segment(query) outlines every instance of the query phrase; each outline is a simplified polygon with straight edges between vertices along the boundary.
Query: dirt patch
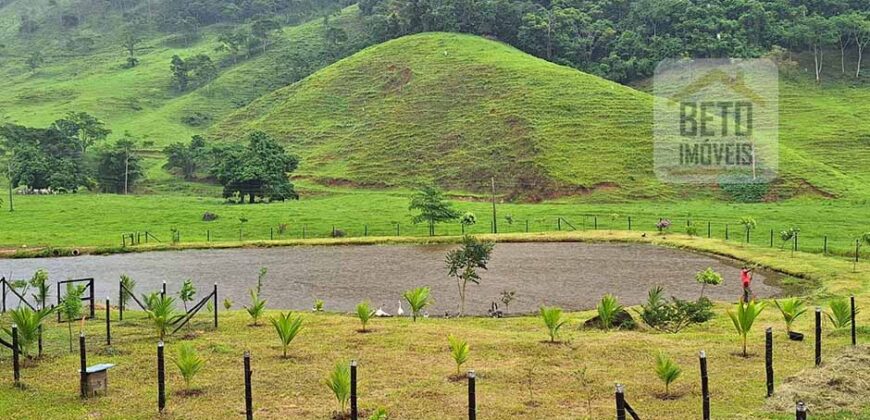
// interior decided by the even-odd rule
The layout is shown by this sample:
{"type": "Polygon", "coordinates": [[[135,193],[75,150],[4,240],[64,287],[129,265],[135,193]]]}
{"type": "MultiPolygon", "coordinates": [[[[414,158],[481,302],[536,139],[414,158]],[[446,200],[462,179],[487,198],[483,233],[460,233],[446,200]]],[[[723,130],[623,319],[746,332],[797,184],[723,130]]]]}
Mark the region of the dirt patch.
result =
{"type": "Polygon", "coordinates": [[[385,92],[397,92],[402,90],[411,80],[413,76],[412,70],[409,67],[392,64],[386,67],[386,81],[383,88],[385,92]]]}
{"type": "Polygon", "coordinates": [[[801,401],[807,404],[810,413],[829,413],[847,410],[856,413],[865,408],[870,398],[870,346],[864,345],[854,348],[850,348],[840,355],[824,364],[819,368],[808,368],[794,376],[787,378],[771,398],[767,400],[764,407],[771,412],[787,412],[794,409],[796,402],[801,401]]]}

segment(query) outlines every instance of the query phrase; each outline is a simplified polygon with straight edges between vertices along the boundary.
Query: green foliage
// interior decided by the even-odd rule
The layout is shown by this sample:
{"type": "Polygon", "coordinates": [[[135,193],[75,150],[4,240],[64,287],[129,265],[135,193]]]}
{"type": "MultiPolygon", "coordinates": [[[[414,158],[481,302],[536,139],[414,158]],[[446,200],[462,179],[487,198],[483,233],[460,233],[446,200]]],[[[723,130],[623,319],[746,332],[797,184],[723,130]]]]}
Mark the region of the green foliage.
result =
{"type": "Polygon", "coordinates": [[[135,291],[136,282],[129,276],[123,273],[120,277],[120,282],[124,287],[121,291],[120,297],[122,305],[126,307],[132,295],[135,291]]]}
{"type": "Polygon", "coordinates": [[[467,227],[476,224],[477,220],[476,215],[472,212],[465,212],[460,218],[460,224],[467,227]]]}
{"type": "Polygon", "coordinates": [[[124,193],[132,191],[133,187],[144,174],[140,156],[135,152],[136,148],[135,140],[128,138],[124,138],[101,150],[98,155],[97,174],[97,179],[101,191],[109,193],[124,193]]]}
{"type": "Polygon", "coordinates": [[[82,301],[82,297],[86,289],[84,285],[75,285],[71,283],[66,283],[66,293],[62,299],[59,307],[62,315],[66,320],[68,328],[69,352],[73,351],[72,323],[82,317],[82,312],[83,306],[82,301]]]}
{"type": "Polygon", "coordinates": [[[562,309],[558,307],[552,307],[542,306],[539,310],[540,316],[548,329],[548,333],[550,338],[550,342],[555,342],[559,331],[562,326],[567,323],[567,319],[562,319],[562,309]]]}
{"type": "Polygon", "coordinates": [[[200,136],[193,136],[189,144],[185,144],[180,142],[172,144],[163,149],[163,153],[167,156],[167,162],[163,165],[164,169],[176,171],[181,174],[184,179],[189,181],[195,179],[198,172],[204,167],[208,165],[209,158],[204,138],[200,136]]]}
{"type": "Polygon", "coordinates": [[[407,291],[402,295],[409,305],[412,313],[413,320],[415,323],[417,318],[423,309],[424,308],[432,303],[430,299],[430,287],[419,287],[407,291]]]}
{"type": "Polygon", "coordinates": [[[25,186],[31,189],[47,189],[74,192],[82,185],[87,183],[87,171],[81,146],[78,140],[60,120],[49,128],[33,128],[12,124],[7,124],[0,127],[0,138],[5,139],[6,149],[12,151],[8,169],[13,187],[25,186]]]}
{"type": "Polygon", "coordinates": [[[747,337],[755,320],[763,310],[765,306],[763,302],[757,303],[753,300],[746,302],[741,301],[737,303],[734,311],[729,310],[727,313],[731,319],[737,333],[742,337],[743,349],[743,356],[747,357],[747,337]]]}
{"type": "Polygon", "coordinates": [[[368,419],[371,420],[387,420],[388,418],[388,413],[386,409],[382,407],[380,407],[371,413],[371,414],[368,419]]]}
{"type": "Polygon", "coordinates": [[[784,248],[785,244],[794,239],[799,233],[800,229],[796,227],[791,227],[790,229],[784,230],[780,232],[781,248],[784,248]]]}
{"type": "Polygon", "coordinates": [[[256,197],[273,200],[298,199],[298,195],[288,177],[298,166],[299,160],[296,156],[287,154],[284,148],[271,137],[263,132],[256,131],[248,135],[248,145],[244,147],[237,145],[225,146],[221,148],[216,148],[213,157],[215,164],[211,169],[211,173],[224,187],[223,194],[224,198],[236,197],[243,203],[247,195],[249,203],[254,203],[256,197]]]}
{"type": "Polygon", "coordinates": [[[266,304],[266,300],[259,298],[257,291],[253,289],[249,291],[251,300],[250,306],[245,306],[246,311],[250,316],[253,322],[254,327],[255,326],[259,325],[259,320],[262,316],[265,310],[266,304]]]}
{"type": "Polygon", "coordinates": [[[448,339],[451,356],[456,364],[456,375],[460,374],[461,367],[468,359],[470,351],[470,348],[467,342],[449,334],[448,339]]]}
{"type": "Polygon", "coordinates": [[[795,320],[807,311],[804,300],[797,297],[788,298],[779,300],[774,300],[775,304],[781,313],[786,324],[788,333],[792,331],[792,326],[795,320]]]}
{"type": "MultiPolygon", "coordinates": [[[[24,357],[30,358],[32,355],[32,350],[38,340],[40,327],[43,323],[55,310],[48,308],[35,311],[26,306],[23,306],[9,311],[10,322],[18,327],[18,336],[21,353],[24,357]]],[[[10,337],[10,343],[12,334],[11,328],[2,327],[4,332],[10,337]]]]}
{"type": "Polygon", "coordinates": [[[652,328],[664,332],[677,333],[692,323],[702,323],[712,318],[712,303],[704,297],[694,302],[682,300],[672,297],[670,302],[664,298],[664,293],[660,285],[649,289],[647,302],[642,305],[640,310],[636,311],[643,322],[652,328]]]}
{"type": "Polygon", "coordinates": [[[179,298],[183,303],[185,308],[185,312],[187,312],[187,302],[193,301],[196,293],[196,289],[191,279],[185,279],[179,291],[179,298]]]}
{"type": "Polygon", "coordinates": [[[37,303],[37,307],[42,308],[46,308],[46,303],[50,288],[48,273],[45,269],[38,269],[28,283],[30,286],[35,289],[35,293],[32,296],[37,303]]]}
{"type": "Polygon", "coordinates": [[[707,285],[717,285],[721,284],[723,279],[721,275],[712,269],[712,267],[708,267],[707,269],[698,272],[695,277],[696,281],[702,285],[701,297],[703,297],[705,289],[707,285]]]}
{"type": "Polygon", "coordinates": [[[350,396],[350,372],[349,365],[344,362],[337,362],[325,381],[326,386],[332,391],[341,408],[341,413],[344,413],[350,396]]]}
{"type": "MultiPolygon", "coordinates": [[[[851,313],[851,306],[849,301],[844,298],[837,298],[831,300],[829,303],[829,312],[826,312],[826,316],[835,329],[840,329],[847,328],[852,324],[851,313]]],[[[856,307],[856,315],[861,311],[856,307]]]]}
{"type": "Polygon", "coordinates": [[[198,372],[200,372],[205,364],[205,360],[200,357],[191,343],[181,343],[179,347],[178,356],[174,361],[178,369],[184,380],[186,389],[190,390],[192,381],[198,372]]]}
{"type": "Polygon", "coordinates": [[[164,340],[166,333],[172,324],[180,320],[184,315],[178,314],[175,305],[175,299],[170,296],[165,296],[161,294],[152,294],[149,298],[149,309],[146,310],[146,315],[151,322],[154,329],[157,334],[159,340],[164,340]]]}
{"type": "Polygon", "coordinates": [[[312,310],[315,312],[321,312],[323,311],[325,302],[321,299],[315,299],[314,306],[313,304],[312,310]]]}
{"type": "Polygon", "coordinates": [[[289,346],[301,330],[303,321],[301,315],[293,318],[290,311],[285,314],[279,314],[278,318],[271,318],[271,323],[275,328],[282,345],[283,357],[287,358],[287,350],[289,346]]]}
{"type": "Polygon", "coordinates": [[[655,367],[656,373],[659,378],[665,385],[665,395],[669,395],[669,387],[681,374],[682,370],[671,358],[662,352],[660,352],[656,357],[656,365],[655,367]]]}
{"type": "Polygon", "coordinates": [[[749,203],[762,201],[768,193],[771,186],[767,183],[754,182],[749,175],[729,176],[727,180],[720,181],[719,188],[726,193],[729,198],[735,201],[749,203]]]}
{"type": "Polygon", "coordinates": [[[430,237],[435,234],[434,230],[437,223],[447,222],[456,219],[460,216],[458,212],[452,208],[452,204],[444,198],[443,193],[437,188],[433,186],[426,186],[411,196],[410,201],[409,210],[420,212],[412,218],[414,224],[425,222],[428,224],[430,237]]]}
{"type": "Polygon", "coordinates": [[[466,290],[468,282],[479,284],[480,278],[477,270],[480,269],[486,270],[488,262],[491,256],[495,243],[490,241],[481,241],[469,235],[464,235],[462,242],[462,246],[458,249],[453,250],[447,253],[446,262],[448,270],[448,275],[455,278],[459,289],[460,299],[460,308],[459,315],[462,316],[465,310],[466,290]]]}
{"type": "Polygon", "coordinates": [[[356,305],[356,312],[359,319],[362,325],[362,331],[365,332],[367,324],[375,314],[375,310],[373,310],[369,301],[364,301],[356,305]]]}
{"type": "Polygon", "coordinates": [[[605,294],[599,302],[597,306],[597,311],[603,327],[606,331],[613,327],[613,323],[618,313],[623,312],[623,307],[618,302],[617,298],[611,294],[605,294]]]}
{"type": "Polygon", "coordinates": [[[229,298],[225,298],[223,301],[223,305],[226,310],[230,310],[233,305],[233,301],[229,298]]]}

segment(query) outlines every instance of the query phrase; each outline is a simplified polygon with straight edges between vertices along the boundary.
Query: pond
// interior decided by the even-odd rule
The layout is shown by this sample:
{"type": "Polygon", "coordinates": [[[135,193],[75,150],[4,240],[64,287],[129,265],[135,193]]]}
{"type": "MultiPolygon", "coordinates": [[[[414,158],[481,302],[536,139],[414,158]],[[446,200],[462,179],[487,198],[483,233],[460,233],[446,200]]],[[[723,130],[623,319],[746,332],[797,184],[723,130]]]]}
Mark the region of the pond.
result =
{"type": "MultiPolygon", "coordinates": [[[[369,299],[375,307],[395,315],[404,290],[420,286],[430,286],[435,303],[428,310],[432,316],[458,311],[458,289],[455,280],[448,277],[443,257],[454,245],[368,245],[363,246],[300,246],[294,247],[172,251],[40,259],[0,260],[0,274],[9,278],[29,278],[35,270],[42,268],[48,271],[52,282],[73,278],[94,277],[98,303],[110,296],[114,305],[117,300],[119,275],[127,274],[137,281],[136,294],[159,290],[162,282],[166,280],[168,292],[175,295],[184,279],[191,278],[204,297],[216,282],[219,286],[220,301],[229,296],[237,310],[249,302],[248,290],[255,286],[259,268],[269,268],[262,292],[271,309],[310,310],[315,299],[323,299],[326,311],[351,312],[360,300],[369,299]]],[[[570,310],[592,309],[603,294],[614,293],[624,305],[643,303],[651,286],[662,285],[667,296],[696,299],[702,290],[694,278],[696,272],[711,267],[725,277],[722,285],[707,288],[706,295],[715,300],[736,301],[741,294],[739,276],[740,262],[704,254],[649,245],[608,243],[502,243],[496,245],[488,272],[483,270],[481,284],[468,284],[467,314],[485,314],[493,301],[499,301],[502,291],[516,291],[508,313],[532,313],[541,305],[557,305],[570,310]]],[[[775,285],[777,272],[756,272],[752,289],[758,297],[769,297],[781,292],[775,285]]],[[[18,299],[10,296],[6,305],[15,305],[18,299]]],[[[55,301],[56,288],[52,287],[51,302],[55,301]]]]}

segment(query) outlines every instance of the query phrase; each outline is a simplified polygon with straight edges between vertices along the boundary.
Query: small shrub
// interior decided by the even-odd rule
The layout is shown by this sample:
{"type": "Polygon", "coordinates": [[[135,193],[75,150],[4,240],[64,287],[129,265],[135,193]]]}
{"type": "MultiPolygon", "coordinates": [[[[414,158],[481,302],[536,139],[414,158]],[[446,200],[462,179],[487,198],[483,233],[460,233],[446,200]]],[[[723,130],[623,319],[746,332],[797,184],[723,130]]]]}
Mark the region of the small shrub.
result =
{"type": "Polygon", "coordinates": [[[193,284],[191,279],[186,279],[183,283],[181,288],[178,293],[179,293],[179,297],[183,304],[186,313],[188,310],[187,303],[193,301],[194,297],[196,293],[196,289],[193,284]]]}
{"type": "MultiPolygon", "coordinates": [[[[834,299],[829,302],[829,307],[830,311],[826,313],[826,316],[831,323],[836,329],[848,328],[852,324],[851,313],[851,307],[849,302],[845,299],[840,298],[838,299],[834,299]]],[[[859,311],[856,307],[856,315],[859,311]]]]}
{"type": "MultiPolygon", "coordinates": [[[[42,324],[55,310],[51,308],[43,309],[35,311],[26,306],[23,306],[9,311],[11,323],[17,325],[20,352],[26,358],[31,358],[33,346],[37,343],[39,335],[39,329],[42,324]]],[[[10,343],[12,334],[11,328],[3,327],[3,331],[9,336],[10,343]]]]}
{"type": "Polygon", "coordinates": [[[287,350],[290,344],[295,338],[301,330],[303,321],[301,316],[294,318],[291,317],[291,312],[287,312],[286,314],[279,314],[278,318],[272,318],[270,321],[275,328],[282,345],[282,357],[287,358],[287,350]]]}
{"type": "Polygon", "coordinates": [[[656,357],[656,368],[655,366],[656,373],[659,378],[665,385],[665,394],[666,396],[670,395],[669,391],[669,387],[681,374],[682,370],[672,359],[663,353],[660,352],[656,357]]]}
{"type": "Polygon", "coordinates": [[[503,290],[501,293],[500,297],[500,301],[504,304],[505,308],[505,312],[507,312],[509,308],[509,304],[515,299],[515,296],[516,292],[514,291],[503,290]]]}
{"type": "Polygon", "coordinates": [[[385,408],[379,407],[378,409],[372,412],[368,419],[371,420],[387,420],[388,418],[388,414],[386,409],[385,408]]]}
{"type": "Polygon", "coordinates": [[[775,304],[781,313],[786,324],[788,333],[792,331],[793,322],[807,311],[803,300],[796,297],[784,299],[778,301],[774,300],[775,304]]]}
{"type": "Polygon", "coordinates": [[[226,311],[231,309],[233,305],[233,301],[229,298],[225,298],[223,301],[223,305],[226,311]]]}
{"type": "Polygon", "coordinates": [[[614,319],[618,313],[623,311],[623,307],[618,302],[617,298],[611,294],[606,294],[597,305],[597,311],[603,327],[606,331],[612,328],[614,319]]]}
{"type": "Polygon", "coordinates": [[[456,374],[459,375],[461,367],[468,359],[470,349],[467,341],[459,339],[451,334],[448,338],[451,356],[456,364],[456,374]]]}
{"type": "Polygon", "coordinates": [[[250,290],[251,304],[250,306],[244,306],[247,312],[253,320],[253,325],[258,327],[260,317],[262,316],[265,310],[266,304],[266,300],[259,298],[257,291],[253,290],[250,290]]]}
{"type": "Polygon", "coordinates": [[[333,231],[331,233],[331,237],[336,238],[343,238],[347,236],[347,235],[345,231],[341,229],[333,229],[333,231]]]}
{"type": "Polygon", "coordinates": [[[768,193],[770,184],[757,182],[749,175],[741,175],[739,176],[730,176],[726,179],[719,180],[719,188],[727,194],[732,200],[743,202],[760,202],[768,193]]]}
{"type": "Polygon", "coordinates": [[[341,413],[344,413],[349,399],[350,389],[350,373],[349,364],[342,362],[337,362],[333,369],[325,381],[326,386],[333,392],[333,394],[340,405],[341,413]]]}
{"type": "Polygon", "coordinates": [[[414,323],[423,309],[424,308],[432,303],[430,299],[430,288],[426,287],[420,287],[406,291],[403,296],[409,305],[412,313],[412,318],[414,323]]]}
{"type": "Polygon", "coordinates": [[[562,319],[562,309],[558,307],[550,307],[542,306],[539,311],[541,317],[547,328],[551,343],[556,341],[556,338],[560,329],[567,321],[567,320],[562,319]]]}
{"type": "Polygon", "coordinates": [[[705,289],[707,285],[713,285],[713,286],[721,284],[723,279],[721,275],[712,269],[712,267],[708,267],[707,269],[698,272],[695,277],[696,281],[702,285],[701,297],[703,298],[704,296],[705,289]]]}
{"type": "Polygon", "coordinates": [[[148,318],[152,323],[154,328],[157,333],[160,340],[163,340],[169,327],[184,316],[176,313],[175,305],[175,298],[158,294],[152,294],[150,299],[149,308],[146,312],[148,318]]]}
{"type": "Polygon", "coordinates": [[[375,312],[371,307],[370,301],[363,301],[356,306],[356,312],[359,319],[362,325],[362,332],[365,332],[367,324],[371,319],[374,316],[375,312]]]}
{"type": "Polygon", "coordinates": [[[190,390],[192,381],[196,374],[201,370],[205,363],[205,360],[200,357],[194,348],[190,343],[182,343],[179,348],[178,358],[174,360],[174,362],[178,368],[184,380],[186,389],[190,390]]]}
{"type": "Polygon", "coordinates": [[[205,212],[202,217],[202,221],[203,221],[207,222],[216,220],[220,217],[216,214],[211,212],[205,212]]]}
{"type": "Polygon", "coordinates": [[[315,299],[314,306],[313,304],[312,310],[315,312],[322,312],[324,308],[324,301],[320,299],[315,299]]]}
{"type": "Polygon", "coordinates": [[[466,227],[474,225],[477,221],[476,216],[474,213],[470,212],[465,212],[460,218],[460,223],[461,225],[466,227]]]}
{"type": "Polygon", "coordinates": [[[664,231],[667,231],[671,225],[671,221],[669,219],[665,219],[663,218],[658,221],[655,226],[659,233],[662,234],[666,232],[664,231]]]}
{"type": "Polygon", "coordinates": [[[72,323],[82,316],[82,311],[83,307],[82,302],[82,297],[85,291],[85,286],[81,285],[74,285],[71,283],[67,283],[66,292],[60,304],[60,310],[62,314],[66,319],[68,326],[69,351],[73,353],[72,323]]]}
{"type": "Polygon", "coordinates": [[[641,310],[636,311],[643,322],[652,328],[663,332],[676,333],[692,323],[703,323],[713,317],[712,302],[705,298],[700,299],[696,302],[686,301],[672,297],[670,302],[664,298],[663,287],[657,286],[649,289],[647,302],[641,306],[641,310]]]}
{"type": "Polygon", "coordinates": [[[693,237],[696,236],[698,236],[698,231],[697,227],[693,225],[690,225],[686,227],[686,234],[693,237]]]}
{"type": "Polygon", "coordinates": [[[755,320],[764,308],[764,303],[757,303],[753,300],[746,302],[741,301],[737,303],[735,311],[727,311],[737,332],[742,338],[743,349],[742,353],[745,358],[747,355],[747,337],[755,320]]]}

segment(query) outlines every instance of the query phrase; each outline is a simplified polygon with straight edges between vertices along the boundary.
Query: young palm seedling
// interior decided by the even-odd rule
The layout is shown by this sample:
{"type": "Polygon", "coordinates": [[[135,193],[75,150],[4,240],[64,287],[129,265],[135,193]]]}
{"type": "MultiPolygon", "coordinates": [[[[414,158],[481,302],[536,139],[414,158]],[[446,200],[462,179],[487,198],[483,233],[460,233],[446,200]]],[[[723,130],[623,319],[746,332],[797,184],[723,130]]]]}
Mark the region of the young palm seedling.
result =
{"type": "Polygon", "coordinates": [[[163,340],[169,327],[184,316],[176,312],[175,305],[175,300],[173,297],[155,294],[153,298],[149,304],[149,308],[146,312],[148,319],[152,321],[153,327],[157,333],[160,340],[163,340]]]}
{"type": "Polygon", "coordinates": [[[344,415],[350,394],[350,373],[349,364],[344,362],[337,362],[333,369],[325,381],[326,385],[333,393],[340,406],[340,413],[344,415]]]}
{"type": "MultiPolygon", "coordinates": [[[[829,306],[830,311],[826,313],[828,319],[834,327],[836,329],[841,329],[849,327],[852,324],[850,303],[845,299],[834,299],[830,301],[829,306]]],[[[856,315],[859,311],[856,307],[856,315]]]]}
{"type": "Polygon", "coordinates": [[[680,375],[682,371],[680,367],[669,357],[665,354],[660,352],[656,357],[656,368],[655,366],[656,373],[659,378],[665,385],[665,397],[670,397],[669,387],[680,375]]]}
{"type": "Polygon", "coordinates": [[[361,322],[362,326],[361,332],[366,332],[367,323],[371,320],[375,313],[375,310],[372,309],[369,301],[363,301],[356,306],[356,310],[357,316],[361,322]]]}
{"type": "Polygon", "coordinates": [[[742,353],[744,357],[748,357],[747,348],[747,337],[755,320],[764,308],[764,303],[756,303],[753,299],[747,303],[741,300],[737,305],[734,311],[728,311],[728,314],[731,319],[736,330],[742,338],[742,353]]]}
{"type": "Polygon", "coordinates": [[[556,342],[559,330],[567,321],[567,320],[562,319],[562,309],[557,307],[548,307],[544,306],[540,308],[540,315],[547,328],[551,343],[556,342]]]}
{"type": "Polygon", "coordinates": [[[773,301],[781,313],[786,324],[787,332],[792,333],[792,326],[795,320],[807,311],[803,300],[797,297],[793,297],[791,298],[784,299],[777,301],[778,300],[773,301]]]}
{"type": "Polygon", "coordinates": [[[618,302],[617,298],[611,294],[606,294],[601,300],[597,306],[598,315],[603,329],[607,330],[611,329],[617,314],[623,311],[623,307],[618,302]]]}
{"type": "Polygon", "coordinates": [[[200,357],[193,346],[189,343],[182,343],[179,348],[178,357],[174,362],[178,368],[181,375],[185,383],[185,388],[188,393],[191,391],[191,383],[196,374],[201,370],[205,363],[205,360],[200,357]]]}
{"type": "Polygon", "coordinates": [[[247,312],[253,320],[253,326],[259,326],[259,320],[262,316],[265,310],[266,304],[266,300],[260,299],[257,290],[250,290],[251,304],[250,306],[244,306],[247,312]]]}
{"type": "Polygon", "coordinates": [[[416,322],[417,317],[418,317],[423,309],[424,308],[432,303],[430,299],[430,288],[426,287],[420,287],[406,291],[403,296],[411,308],[413,321],[416,322]]]}
{"type": "MultiPolygon", "coordinates": [[[[19,347],[22,355],[26,358],[31,358],[31,353],[33,345],[38,341],[40,325],[55,311],[51,308],[35,311],[26,306],[22,306],[18,308],[10,311],[10,321],[18,327],[18,331],[19,347]]],[[[3,327],[4,332],[9,336],[11,341],[12,332],[10,328],[3,327]]]]}
{"type": "Polygon", "coordinates": [[[470,348],[467,342],[449,334],[448,339],[451,355],[456,364],[456,375],[459,376],[461,367],[468,359],[470,348]]]}
{"type": "Polygon", "coordinates": [[[279,314],[278,318],[272,318],[271,323],[275,328],[282,345],[283,357],[287,358],[287,350],[290,344],[295,338],[302,328],[302,320],[301,316],[294,318],[291,317],[291,312],[287,312],[286,314],[279,314]]]}
{"type": "Polygon", "coordinates": [[[122,305],[126,307],[134,291],[136,284],[135,280],[123,273],[120,277],[120,282],[123,286],[120,297],[122,305]]]}

